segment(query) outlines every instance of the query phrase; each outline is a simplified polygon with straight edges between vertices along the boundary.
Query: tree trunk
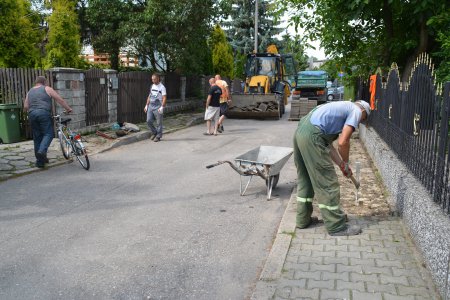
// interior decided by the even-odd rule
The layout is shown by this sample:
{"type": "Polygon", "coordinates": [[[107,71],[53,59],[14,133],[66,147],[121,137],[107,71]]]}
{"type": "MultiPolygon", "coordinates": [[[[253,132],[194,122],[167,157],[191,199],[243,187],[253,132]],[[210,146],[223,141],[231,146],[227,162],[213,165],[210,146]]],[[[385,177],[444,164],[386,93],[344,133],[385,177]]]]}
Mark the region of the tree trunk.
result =
{"type": "Polygon", "coordinates": [[[419,54],[427,51],[429,43],[429,34],[426,25],[426,20],[424,20],[423,13],[420,19],[419,45],[414,51],[408,58],[403,69],[402,78],[402,82],[407,82],[411,73],[413,65],[419,54]]]}

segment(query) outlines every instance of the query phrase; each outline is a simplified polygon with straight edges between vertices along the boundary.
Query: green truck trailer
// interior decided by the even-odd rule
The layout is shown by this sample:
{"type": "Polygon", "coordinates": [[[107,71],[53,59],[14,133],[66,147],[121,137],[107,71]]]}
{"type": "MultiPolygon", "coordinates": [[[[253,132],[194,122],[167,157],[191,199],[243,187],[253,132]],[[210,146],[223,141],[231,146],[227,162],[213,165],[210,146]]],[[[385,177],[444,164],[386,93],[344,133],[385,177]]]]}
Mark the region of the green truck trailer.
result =
{"type": "Polygon", "coordinates": [[[326,71],[317,70],[319,71],[302,71],[298,73],[298,76],[295,89],[293,93],[293,99],[307,98],[309,100],[316,100],[318,105],[325,103],[327,100],[327,85],[328,75],[326,71]]]}
{"type": "Polygon", "coordinates": [[[299,72],[297,77],[296,86],[292,94],[290,120],[296,121],[311,111],[314,107],[327,102],[327,84],[328,76],[327,72],[318,70],[320,71],[303,71],[299,72]]]}

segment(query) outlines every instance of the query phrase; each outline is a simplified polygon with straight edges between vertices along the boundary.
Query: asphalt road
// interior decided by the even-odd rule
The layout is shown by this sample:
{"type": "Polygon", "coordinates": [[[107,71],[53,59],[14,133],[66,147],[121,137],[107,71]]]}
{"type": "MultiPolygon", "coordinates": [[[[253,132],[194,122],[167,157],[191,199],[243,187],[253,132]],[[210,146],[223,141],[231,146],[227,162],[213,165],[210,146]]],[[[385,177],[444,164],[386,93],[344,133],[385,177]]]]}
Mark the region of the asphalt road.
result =
{"type": "Polygon", "coordinates": [[[298,123],[287,121],[288,111],[282,121],[226,120],[224,134],[217,136],[203,136],[204,124],[163,136],[162,142],[142,141],[91,157],[91,171],[85,171],[75,162],[0,183],[0,299],[244,299],[249,297],[270,250],[277,229],[288,200],[294,186],[295,168],[292,157],[282,169],[278,187],[273,192],[271,201],[267,201],[265,183],[260,177],[254,177],[244,197],[239,195],[239,175],[226,164],[208,170],[204,167],[219,160],[230,160],[260,145],[284,146],[291,147],[293,133],[298,123]]]}

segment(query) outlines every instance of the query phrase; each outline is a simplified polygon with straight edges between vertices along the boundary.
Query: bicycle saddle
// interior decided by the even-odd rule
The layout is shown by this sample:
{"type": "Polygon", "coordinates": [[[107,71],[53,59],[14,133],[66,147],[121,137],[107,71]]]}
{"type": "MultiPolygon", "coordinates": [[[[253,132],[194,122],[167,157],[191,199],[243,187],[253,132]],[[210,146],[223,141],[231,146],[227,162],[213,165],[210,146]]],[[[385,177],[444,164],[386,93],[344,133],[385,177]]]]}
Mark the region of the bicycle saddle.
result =
{"type": "Polygon", "coordinates": [[[67,123],[71,121],[71,118],[61,118],[61,124],[67,125],[67,123]]]}

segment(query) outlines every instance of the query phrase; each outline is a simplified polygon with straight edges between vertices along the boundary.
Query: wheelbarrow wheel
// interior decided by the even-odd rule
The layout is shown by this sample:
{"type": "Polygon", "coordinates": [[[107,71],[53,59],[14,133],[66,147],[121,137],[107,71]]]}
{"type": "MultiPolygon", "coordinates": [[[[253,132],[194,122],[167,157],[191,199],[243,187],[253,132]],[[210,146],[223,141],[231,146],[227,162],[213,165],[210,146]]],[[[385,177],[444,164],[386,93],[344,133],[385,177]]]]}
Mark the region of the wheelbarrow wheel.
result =
{"type": "MultiPolygon", "coordinates": [[[[275,175],[271,176],[270,176],[272,183],[272,189],[276,188],[277,184],[278,183],[280,174],[275,175]]],[[[269,180],[266,180],[266,186],[270,185],[269,184],[269,180]]]]}

